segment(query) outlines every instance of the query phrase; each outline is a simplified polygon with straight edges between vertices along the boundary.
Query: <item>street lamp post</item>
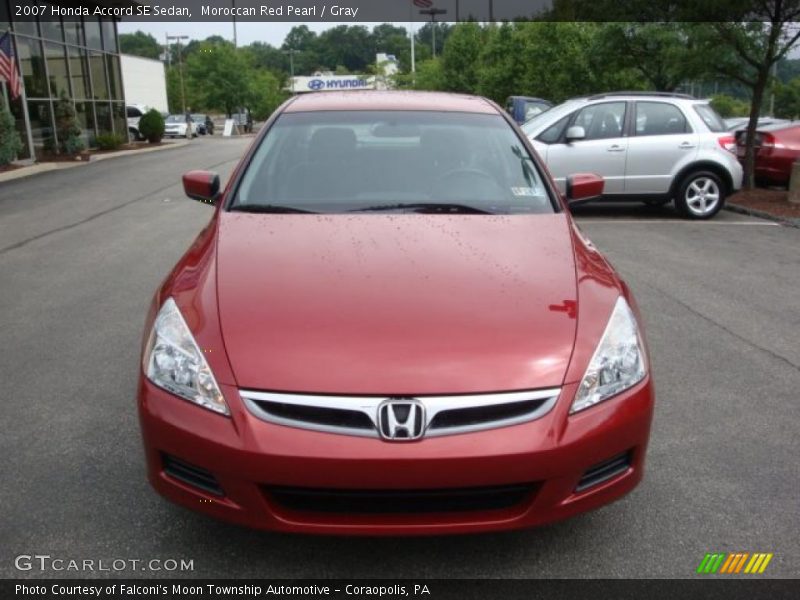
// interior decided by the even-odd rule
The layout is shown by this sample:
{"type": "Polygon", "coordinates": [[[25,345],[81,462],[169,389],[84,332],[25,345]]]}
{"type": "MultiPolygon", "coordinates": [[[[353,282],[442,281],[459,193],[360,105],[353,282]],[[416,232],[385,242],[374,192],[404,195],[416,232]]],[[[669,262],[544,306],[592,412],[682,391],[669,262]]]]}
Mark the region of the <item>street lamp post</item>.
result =
{"type": "MultiPolygon", "coordinates": [[[[166,35],[168,46],[170,40],[176,40],[178,49],[179,73],[181,89],[181,97],[183,113],[186,114],[186,105],[185,90],[183,72],[182,57],[180,41],[190,38],[186,35],[176,35],[174,36],[166,35]]],[[[168,55],[169,53],[169,47],[168,49],[168,55]]]]}
{"type": "Polygon", "coordinates": [[[294,54],[298,52],[298,50],[291,48],[281,51],[289,56],[290,64],[290,69],[291,89],[292,93],[295,93],[294,69],[293,58],[294,54]]]}
{"type": "Polygon", "coordinates": [[[428,9],[423,9],[419,11],[421,15],[422,14],[430,16],[431,20],[432,40],[432,57],[435,58],[436,56],[436,37],[435,33],[436,29],[435,24],[435,19],[437,15],[442,15],[448,12],[446,9],[438,9],[433,7],[428,9]]]}
{"type": "Polygon", "coordinates": [[[238,49],[237,32],[237,26],[235,12],[236,14],[235,7],[235,0],[231,0],[232,8],[233,8],[232,15],[233,35],[234,47],[238,49]]]}

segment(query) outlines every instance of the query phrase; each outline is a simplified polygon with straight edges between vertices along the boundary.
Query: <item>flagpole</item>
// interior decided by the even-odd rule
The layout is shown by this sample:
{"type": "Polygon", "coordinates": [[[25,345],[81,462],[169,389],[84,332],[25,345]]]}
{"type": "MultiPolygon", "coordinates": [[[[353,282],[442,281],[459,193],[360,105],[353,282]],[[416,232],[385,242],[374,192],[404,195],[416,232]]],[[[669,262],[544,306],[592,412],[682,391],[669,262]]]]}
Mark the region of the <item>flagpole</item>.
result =
{"type": "Polygon", "coordinates": [[[10,101],[9,101],[7,89],[5,80],[1,81],[0,80],[0,85],[2,85],[2,89],[4,101],[4,105],[6,109],[10,112],[11,112],[10,101]]]}
{"type": "Polygon", "coordinates": [[[415,63],[415,33],[413,17],[413,3],[409,1],[409,10],[411,42],[411,64],[412,80],[412,84],[415,85],[415,74],[416,70],[415,63]]]}

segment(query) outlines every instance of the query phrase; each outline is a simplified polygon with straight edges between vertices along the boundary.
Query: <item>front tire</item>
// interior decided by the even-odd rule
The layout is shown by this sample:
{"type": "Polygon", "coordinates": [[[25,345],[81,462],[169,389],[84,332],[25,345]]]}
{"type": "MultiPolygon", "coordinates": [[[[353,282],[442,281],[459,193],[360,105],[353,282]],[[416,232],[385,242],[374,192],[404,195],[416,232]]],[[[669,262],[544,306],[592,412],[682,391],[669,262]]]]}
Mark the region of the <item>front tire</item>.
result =
{"type": "Polygon", "coordinates": [[[687,175],[680,184],[675,200],[676,207],[683,216],[692,219],[701,220],[710,219],[720,211],[724,205],[726,194],[725,186],[717,175],[710,171],[696,171],[687,175]]]}

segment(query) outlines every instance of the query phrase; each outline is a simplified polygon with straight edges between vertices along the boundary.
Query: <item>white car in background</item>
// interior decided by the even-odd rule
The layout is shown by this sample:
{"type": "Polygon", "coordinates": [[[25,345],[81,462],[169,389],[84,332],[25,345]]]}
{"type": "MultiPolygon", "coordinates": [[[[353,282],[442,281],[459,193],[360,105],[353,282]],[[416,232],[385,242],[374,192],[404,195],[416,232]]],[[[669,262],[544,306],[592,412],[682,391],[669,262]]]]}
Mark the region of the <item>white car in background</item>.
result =
{"type": "Polygon", "coordinates": [[[135,141],[142,139],[142,137],[139,131],[139,121],[144,114],[150,110],[149,106],[142,104],[127,104],[126,109],[127,125],[130,138],[135,141]]]}
{"type": "Polygon", "coordinates": [[[572,99],[533,118],[521,127],[547,165],[562,192],[566,192],[566,175],[579,172],[592,172],[605,177],[604,200],[639,200],[651,205],[661,205],[673,200],[678,211],[688,218],[705,219],[713,217],[723,206],[727,196],[741,187],[743,171],[736,157],[736,140],[707,101],[680,94],[652,92],[616,92],[572,99]]]}
{"type": "Polygon", "coordinates": [[[198,125],[190,117],[187,124],[187,116],[184,114],[173,114],[167,116],[165,120],[165,128],[164,137],[187,137],[191,136],[193,138],[198,136],[198,125]],[[192,128],[188,132],[187,131],[188,128],[192,128]]]}

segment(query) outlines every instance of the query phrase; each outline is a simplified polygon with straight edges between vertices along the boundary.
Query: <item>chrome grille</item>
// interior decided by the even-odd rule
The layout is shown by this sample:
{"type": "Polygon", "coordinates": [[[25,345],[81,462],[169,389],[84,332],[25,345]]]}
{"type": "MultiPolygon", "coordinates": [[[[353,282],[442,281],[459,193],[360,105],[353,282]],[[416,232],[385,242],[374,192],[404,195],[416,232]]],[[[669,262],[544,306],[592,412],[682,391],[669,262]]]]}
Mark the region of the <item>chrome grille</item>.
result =
{"type": "MultiPolygon", "coordinates": [[[[332,396],[239,390],[242,400],[253,415],[265,421],[281,425],[338,434],[379,438],[378,414],[380,406],[388,400],[409,401],[410,397],[364,396],[332,396]]],[[[439,396],[419,396],[412,398],[424,406],[424,437],[460,434],[514,425],[538,419],[549,412],[556,403],[560,389],[550,389],[491,394],[439,396]]]]}

